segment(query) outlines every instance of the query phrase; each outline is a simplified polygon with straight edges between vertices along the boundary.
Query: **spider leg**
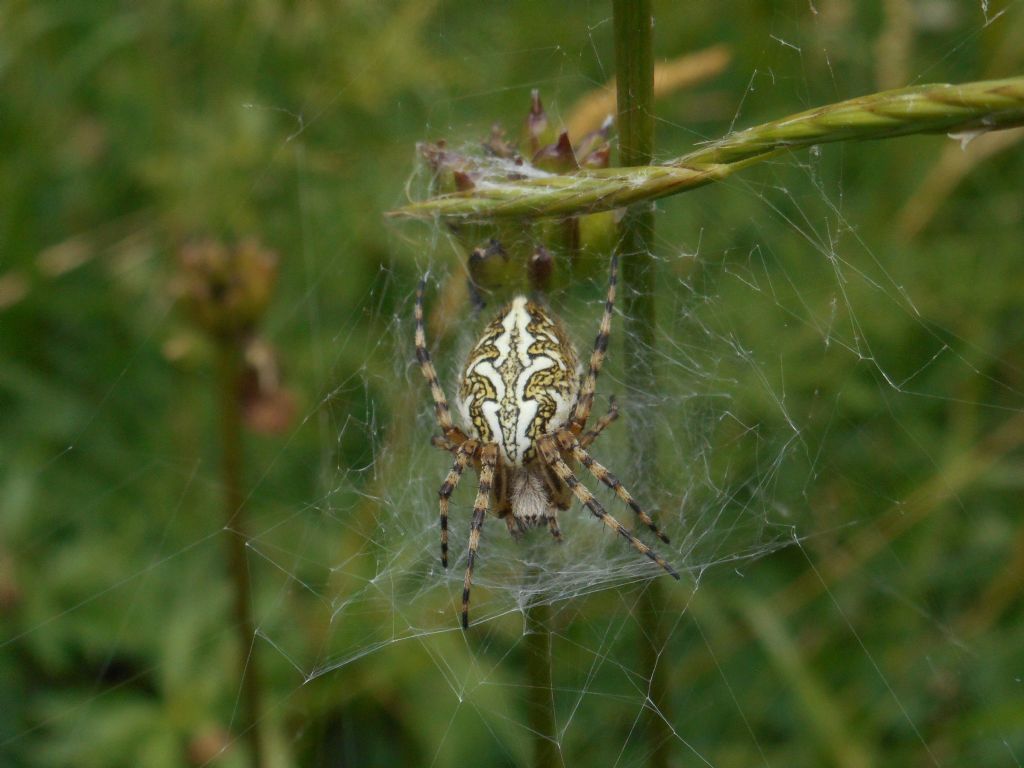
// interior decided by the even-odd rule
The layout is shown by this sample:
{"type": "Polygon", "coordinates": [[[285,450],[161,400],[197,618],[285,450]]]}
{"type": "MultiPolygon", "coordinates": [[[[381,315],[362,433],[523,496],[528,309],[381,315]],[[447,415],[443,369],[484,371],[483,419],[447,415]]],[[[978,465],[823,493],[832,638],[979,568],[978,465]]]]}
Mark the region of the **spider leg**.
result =
{"type": "Polygon", "coordinates": [[[448,452],[454,452],[460,447],[450,441],[442,435],[434,435],[431,439],[431,444],[435,447],[448,452]]]}
{"type": "Polygon", "coordinates": [[[561,543],[563,539],[558,523],[557,514],[555,510],[549,509],[546,514],[547,521],[549,530],[556,542],[561,543]]]}
{"type": "Polygon", "coordinates": [[[586,424],[592,407],[597,378],[607,350],[616,293],[618,262],[617,256],[612,256],[609,281],[604,311],[590,360],[588,372],[582,382],[578,398],[570,424],[574,434],[578,435],[586,424]]]}
{"type": "Polygon", "coordinates": [[[505,464],[499,460],[495,468],[493,488],[494,506],[496,516],[504,520],[511,536],[517,540],[521,538],[523,531],[517,520],[513,515],[508,491],[509,483],[509,471],[505,464]]]}
{"type": "Polygon", "coordinates": [[[561,430],[556,437],[559,447],[564,451],[569,453],[587,469],[592,475],[615,493],[635,514],[637,518],[665,543],[669,543],[668,537],[662,532],[651,518],[639,505],[628,491],[610,471],[597,461],[584,449],[579,441],[567,430],[561,430]]]}
{"type": "Polygon", "coordinates": [[[461,429],[455,426],[452,420],[448,403],[434,367],[427,347],[423,316],[423,300],[426,281],[425,276],[418,285],[414,312],[415,322],[415,343],[416,353],[423,375],[429,383],[435,407],[435,415],[445,439],[458,446],[468,439],[461,429]]]}
{"type": "Polygon", "coordinates": [[[552,436],[544,436],[537,442],[544,461],[551,465],[558,476],[569,488],[580,502],[586,506],[591,512],[596,517],[610,529],[627,540],[634,549],[652,560],[674,578],[678,580],[680,577],[673,567],[652,549],[635,537],[613,517],[607,513],[590,491],[580,482],[571,469],[562,458],[552,436]]]}
{"type": "Polygon", "coordinates": [[[515,541],[519,541],[524,533],[522,528],[514,516],[510,515],[504,517],[505,522],[509,533],[515,541]]]}
{"type": "Polygon", "coordinates": [[[453,464],[439,491],[440,524],[441,534],[441,564],[446,569],[448,565],[448,527],[449,501],[462,476],[464,470],[468,462],[476,452],[479,446],[478,442],[474,440],[468,440],[457,448],[453,464]]]}
{"type": "Polygon", "coordinates": [[[609,400],[609,407],[607,412],[601,418],[595,426],[582,434],[579,439],[580,445],[584,448],[589,447],[609,425],[615,421],[619,416],[619,407],[613,395],[609,400]]]}
{"type": "Polygon", "coordinates": [[[462,623],[463,629],[468,629],[468,610],[473,571],[484,519],[488,507],[493,479],[498,458],[498,445],[493,443],[488,443],[483,446],[481,453],[481,463],[478,490],[473,510],[468,549],[468,559],[464,582],[462,601],[462,623]]]}
{"type": "Polygon", "coordinates": [[[564,483],[554,474],[554,470],[544,462],[539,462],[543,477],[550,493],[552,506],[547,509],[545,514],[549,530],[556,541],[561,542],[563,538],[558,523],[557,510],[568,510],[571,503],[572,495],[564,483]]]}

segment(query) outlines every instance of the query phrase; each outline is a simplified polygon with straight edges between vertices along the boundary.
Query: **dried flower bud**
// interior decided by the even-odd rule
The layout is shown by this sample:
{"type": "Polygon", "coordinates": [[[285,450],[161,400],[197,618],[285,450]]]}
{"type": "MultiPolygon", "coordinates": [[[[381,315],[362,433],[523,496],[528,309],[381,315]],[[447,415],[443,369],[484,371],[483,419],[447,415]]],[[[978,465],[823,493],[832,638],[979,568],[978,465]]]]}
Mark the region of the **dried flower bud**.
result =
{"type": "Polygon", "coordinates": [[[293,423],[296,410],[295,398],[292,392],[283,386],[280,366],[276,351],[268,342],[257,336],[248,340],[244,352],[244,363],[245,367],[240,385],[240,394],[245,424],[251,431],[266,434],[280,434],[286,432],[293,423]]]}
{"type": "Polygon", "coordinates": [[[507,139],[505,130],[500,123],[495,123],[492,126],[490,137],[483,144],[484,151],[491,156],[514,161],[517,165],[523,162],[514,144],[507,139]]]}
{"type": "Polygon", "coordinates": [[[534,166],[543,170],[559,173],[568,173],[579,169],[575,154],[567,132],[563,131],[559,136],[557,142],[541,148],[534,156],[532,161],[534,166]]]}
{"type": "Polygon", "coordinates": [[[581,167],[594,169],[610,167],[610,146],[609,139],[614,122],[610,115],[604,122],[600,129],[584,135],[576,145],[575,149],[581,167]]]}
{"type": "Polygon", "coordinates": [[[531,91],[531,104],[526,123],[526,133],[531,154],[536,154],[542,146],[550,140],[546,136],[548,128],[548,120],[541,101],[538,88],[531,91]]]}
{"type": "Polygon", "coordinates": [[[608,145],[609,140],[614,122],[613,118],[609,116],[598,130],[583,135],[575,144],[576,152],[581,158],[608,145]]]}
{"type": "Polygon", "coordinates": [[[605,144],[583,156],[580,161],[581,167],[589,169],[601,169],[608,168],[610,164],[611,149],[609,144],[605,144]]]}
{"type": "Polygon", "coordinates": [[[553,272],[554,262],[551,253],[542,245],[538,245],[531,257],[528,266],[528,277],[531,289],[537,291],[545,292],[549,289],[553,272]]]}
{"type": "Polygon", "coordinates": [[[472,189],[477,173],[476,163],[470,158],[448,150],[445,140],[434,142],[422,142],[417,145],[417,150],[432,172],[431,186],[433,194],[444,194],[459,190],[472,189]]]}
{"type": "Polygon", "coordinates": [[[184,246],[179,253],[179,292],[199,326],[218,338],[246,334],[256,325],[269,303],[276,280],[277,270],[277,255],[265,249],[252,239],[246,239],[233,248],[212,240],[200,241],[184,246]]]}
{"type": "MultiPolygon", "coordinates": [[[[476,306],[482,306],[487,293],[515,288],[521,290],[527,284],[534,290],[547,292],[558,277],[555,260],[585,261],[591,248],[608,246],[614,230],[613,216],[604,214],[596,216],[574,216],[551,221],[457,221],[449,221],[447,225],[468,264],[470,296],[476,306]]],[[[431,193],[438,195],[472,191],[488,183],[529,178],[533,169],[552,174],[571,174],[583,169],[609,168],[611,151],[609,141],[613,127],[612,118],[607,119],[599,130],[586,134],[575,145],[566,130],[557,134],[545,111],[538,90],[531,93],[529,111],[523,127],[522,153],[509,141],[501,124],[493,123],[489,135],[480,145],[483,151],[474,155],[452,151],[444,141],[419,144],[418,150],[431,172],[431,193]]]]}

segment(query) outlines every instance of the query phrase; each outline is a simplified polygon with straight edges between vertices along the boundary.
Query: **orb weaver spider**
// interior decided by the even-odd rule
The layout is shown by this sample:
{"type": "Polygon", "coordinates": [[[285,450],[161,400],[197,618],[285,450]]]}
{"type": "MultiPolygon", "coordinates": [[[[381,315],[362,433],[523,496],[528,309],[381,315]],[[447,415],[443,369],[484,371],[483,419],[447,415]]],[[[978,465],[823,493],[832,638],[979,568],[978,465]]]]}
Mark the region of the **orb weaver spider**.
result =
{"type": "Polygon", "coordinates": [[[426,277],[418,285],[415,307],[415,348],[421,370],[431,389],[436,419],[442,434],[433,438],[434,445],[454,454],[454,462],[439,491],[442,566],[448,568],[448,503],[468,464],[480,476],[472,516],[462,600],[461,625],[467,630],[471,584],[484,520],[488,510],[505,521],[511,535],[517,539],[528,529],[545,524],[556,541],[563,539],[556,512],[569,509],[573,496],[605,525],[678,581],[679,575],[670,564],[610,515],[572,470],[576,461],[616,494],[657,537],[667,544],[668,538],[612,473],[594,459],[587,449],[619,414],[613,398],[607,413],[591,429],[584,431],[593,405],[596,383],[607,349],[617,284],[617,258],[612,259],[604,311],[586,374],[582,375],[576,351],[560,323],[535,302],[519,295],[503,308],[485,329],[473,347],[464,366],[456,403],[467,432],[455,425],[427,347],[423,317],[423,305],[426,277]]]}

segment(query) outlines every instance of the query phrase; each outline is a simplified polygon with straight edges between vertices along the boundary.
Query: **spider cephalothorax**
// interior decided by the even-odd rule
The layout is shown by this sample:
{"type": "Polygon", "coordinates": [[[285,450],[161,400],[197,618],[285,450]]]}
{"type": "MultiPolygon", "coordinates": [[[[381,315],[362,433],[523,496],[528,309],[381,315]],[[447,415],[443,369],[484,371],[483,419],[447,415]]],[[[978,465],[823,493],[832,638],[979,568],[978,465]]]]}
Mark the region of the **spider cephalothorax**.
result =
{"type": "Polygon", "coordinates": [[[596,517],[678,580],[678,574],[667,562],[612,517],[578,479],[571,466],[578,462],[609,488],[663,541],[669,541],[618,480],[588,454],[587,448],[619,414],[613,400],[608,412],[592,429],[584,432],[593,402],[596,381],[607,347],[616,288],[617,262],[613,258],[605,309],[587,372],[582,374],[574,347],[559,323],[535,302],[518,296],[488,325],[468,356],[459,390],[458,407],[469,434],[455,425],[426,346],[422,307],[425,282],[420,282],[415,309],[417,358],[429,383],[442,436],[434,438],[435,445],[455,454],[454,463],[440,490],[441,562],[447,568],[449,500],[468,462],[479,472],[479,484],[472,517],[462,608],[462,627],[468,627],[468,605],[473,569],[484,518],[488,509],[505,521],[510,533],[517,538],[524,530],[546,523],[555,540],[562,540],[556,511],[569,509],[573,495],[596,517]]]}

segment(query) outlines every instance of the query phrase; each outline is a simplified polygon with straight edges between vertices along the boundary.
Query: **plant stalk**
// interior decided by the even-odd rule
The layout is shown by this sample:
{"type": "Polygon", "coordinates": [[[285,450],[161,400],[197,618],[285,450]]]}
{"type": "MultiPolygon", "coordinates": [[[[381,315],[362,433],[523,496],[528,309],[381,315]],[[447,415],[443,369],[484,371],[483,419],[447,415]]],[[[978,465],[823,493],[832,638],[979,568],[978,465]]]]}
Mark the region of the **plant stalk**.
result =
{"type": "Polygon", "coordinates": [[[240,398],[243,361],[240,341],[234,336],[218,341],[218,380],[222,459],[222,485],[224,494],[225,536],[229,571],[233,584],[233,614],[238,646],[238,677],[241,687],[238,731],[248,744],[250,764],[253,768],[264,768],[264,758],[261,721],[261,694],[255,642],[255,624],[252,612],[252,591],[246,553],[246,536],[242,482],[243,469],[242,408],[240,398]]]}
{"type": "MultiPolygon", "coordinates": [[[[613,0],[613,19],[617,76],[617,122],[620,141],[620,165],[625,166],[648,166],[652,160],[654,145],[654,98],[653,20],[650,0],[613,0]]],[[[628,207],[619,226],[617,249],[621,265],[625,335],[631,342],[625,345],[626,385],[634,392],[649,392],[655,385],[654,343],[656,334],[654,236],[654,210],[652,202],[646,201],[628,207]]],[[[669,765],[672,736],[668,724],[671,720],[664,671],[658,664],[659,654],[666,641],[659,619],[663,600],[661,579],[653,579],[642,592],[639,612],[645,627],[638,640],[644,668],[648,676],[650,705],[659,712],[647,711],[646,731],[650,740],[648,755],[650,768],[665,768],[669,765]]],[[[636,485],[640,493],[648,497],[655,484],[648,481],[656,474],[657,460],[656,435],[647,422],[630,419],[630,445],[640,477],[649,480],[636,485]]]]}
{"type": "MultiPolygon", "coordinates": [[[[627,171],[621,168],[532,176],[522,179],[499,177],[483,179],[470,189],[411,203],[391,215],[420,218],[445,217],[476,221],[504,217],[533,218],[548,216],[567,216],[603,211],[684,192],[724,178],[779,153],[826,143],[870,140],[931,133],[969,134],[1024,125],[1024,76],[999,80],[918,86],[873,94],[809,110],[731,134],[664,165],[636,164],[627,171]]],[[[618,126],[624,147],[628,147],[624,124],[618,126]]],[[[620,78],[617,85],[620,98],[626,85],[620,78]]]]}
{"type": "Polygon", "coordinates": [[[556,768],[561,765],[558,743],[556,737],[552,667],[552,639],[550,625],[551,616],[550,603],[535,603],[526,609],[527,634],[524,642],[526,655],[526,670],[528,682],[528,725],[533,734],[533,767],[538,768],[556,768]]]}

